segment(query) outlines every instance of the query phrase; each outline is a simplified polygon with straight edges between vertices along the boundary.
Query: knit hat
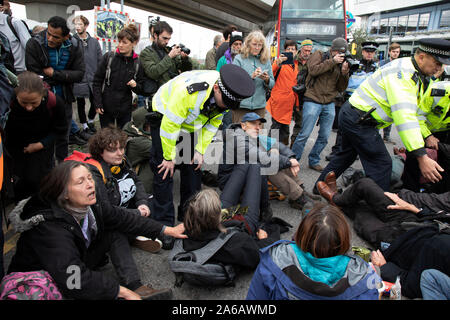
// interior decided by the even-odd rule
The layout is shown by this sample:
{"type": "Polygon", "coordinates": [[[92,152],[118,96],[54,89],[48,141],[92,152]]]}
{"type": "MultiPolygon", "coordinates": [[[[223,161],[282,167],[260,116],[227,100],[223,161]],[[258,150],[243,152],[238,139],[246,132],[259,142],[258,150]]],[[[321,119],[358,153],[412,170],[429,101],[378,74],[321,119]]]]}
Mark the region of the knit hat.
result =
{"type": "Polygon", "coordinates": [[[312,40],[308,39],[304,40],[303,40],[300,45],[300,48],[306,46],[313,46],[313,44],[312,40]]]}
{"type": "Polygon", "coordinates": [[[344,53],[346,52],[348,48],[347,41],[343,38],[340,37],[335,39],[332,42],[331,49],[329,50],[334,51],[338,51],[344,53]]]}
{"type": "Polygon", "coordinates": [[[239,41],[243,41],[243,39],[242,32],[234,31],[233,31],[230,38],[229,45],[230,46],[236,41],[241,40],[239,41]]]}

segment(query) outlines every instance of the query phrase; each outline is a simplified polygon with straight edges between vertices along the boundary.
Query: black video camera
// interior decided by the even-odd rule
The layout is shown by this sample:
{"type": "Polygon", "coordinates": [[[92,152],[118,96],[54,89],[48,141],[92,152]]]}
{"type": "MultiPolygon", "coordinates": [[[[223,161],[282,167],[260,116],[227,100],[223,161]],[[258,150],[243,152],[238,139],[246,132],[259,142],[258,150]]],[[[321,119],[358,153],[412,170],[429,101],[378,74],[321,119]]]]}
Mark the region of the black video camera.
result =
{"type": "Polygon", "coordinates": [[[344,62],[345,60],[348,64],[349,68],[349,72],[350,74],[354,72],[359,69],[360,64],[358,60],[354,59],[349,51],[347,51],[344,53],[344,62]]]}

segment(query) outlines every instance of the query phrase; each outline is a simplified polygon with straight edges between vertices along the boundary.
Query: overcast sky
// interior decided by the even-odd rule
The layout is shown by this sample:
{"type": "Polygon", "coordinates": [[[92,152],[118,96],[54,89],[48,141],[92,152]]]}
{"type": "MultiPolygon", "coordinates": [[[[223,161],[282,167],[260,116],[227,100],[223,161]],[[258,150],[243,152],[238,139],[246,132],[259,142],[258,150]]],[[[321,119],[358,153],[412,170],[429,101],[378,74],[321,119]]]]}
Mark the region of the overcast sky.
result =
{"type": "MultiPolygon", "coordinates": [[[[207,52],[213,45],[213,37],[220,32],[208,29],[177,20],[161,16],[161,20],[165,20],[170,24],[174,31],[172,35],[172,39],[169,45],[177,43],[182,43],[191,50],[191,56],[197,59],[204,59],[207,52]]],[[[130,18],[138,22],[142,23],[141,32],[141,37],[148,38],[148,16],[156,16],[156,14],[146,11],[124,5],[124,12],[128,13],[130,18]]],[[[25,6],[13,3],[11,3],[11,7],[14,17],[22,19],[26,19],[26,13],[25,6]]],[[[88,31],[92,36],[94,33],[94,10],[80,12],[91,21],[88,31]]],[[[120,3],[111,2],[111,9],[120,11],[120,3]]]]}

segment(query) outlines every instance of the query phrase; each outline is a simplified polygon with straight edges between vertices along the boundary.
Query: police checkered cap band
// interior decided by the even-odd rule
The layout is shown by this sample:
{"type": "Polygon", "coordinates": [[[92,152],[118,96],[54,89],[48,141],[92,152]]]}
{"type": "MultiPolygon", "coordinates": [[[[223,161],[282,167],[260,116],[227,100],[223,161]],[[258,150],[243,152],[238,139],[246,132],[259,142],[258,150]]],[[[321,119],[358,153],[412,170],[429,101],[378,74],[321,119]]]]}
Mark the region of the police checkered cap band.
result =
{"type": "Polygon", "coordinates": [[[428,53],[440,55],[445,56],[450,56],[450,51],[442,50],[434,48],[421,44],[419,45],[419,49],[423,51],[428,53]]]}
{"type": "Polygon", "coordinates": [[[235,97],[230,93],[228,91],[222,83],[221,79],[219,77],[218,82],[218,84],[223,94],[224,93],[230,100],[235,101],[241,102],[244,99],[240,98],[237,98],[235,97]]]}

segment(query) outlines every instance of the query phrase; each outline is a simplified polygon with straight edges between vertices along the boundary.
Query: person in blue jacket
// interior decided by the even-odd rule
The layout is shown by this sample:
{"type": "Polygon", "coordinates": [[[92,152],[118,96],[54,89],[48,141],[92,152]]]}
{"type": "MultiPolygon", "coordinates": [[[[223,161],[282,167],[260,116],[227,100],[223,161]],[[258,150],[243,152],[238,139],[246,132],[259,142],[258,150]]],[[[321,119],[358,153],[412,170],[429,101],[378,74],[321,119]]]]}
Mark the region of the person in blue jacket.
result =
{"type": "Polygon", "coordinates": [[[350,250],[350,229],[342,212],[336,207],[318,203],[301,222],[295,235],[295,241],[281,240],[267,247],[260,250],[260,262],[253,276],[246,300],[285,300],[289,299],[312,300],[375,300],[379,298],[378,287],[382,286],[381,279],[372,267],[361,258],[355,255],[346,253],[350,250]]]}

